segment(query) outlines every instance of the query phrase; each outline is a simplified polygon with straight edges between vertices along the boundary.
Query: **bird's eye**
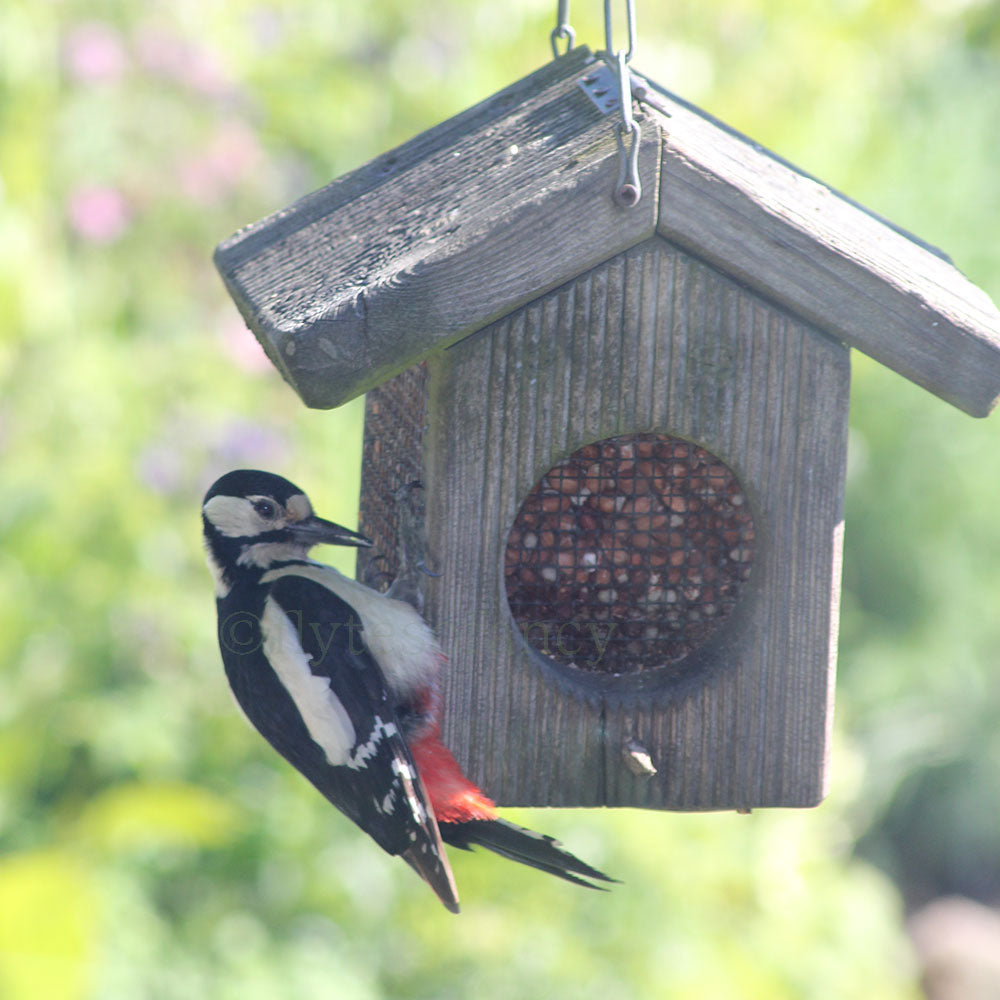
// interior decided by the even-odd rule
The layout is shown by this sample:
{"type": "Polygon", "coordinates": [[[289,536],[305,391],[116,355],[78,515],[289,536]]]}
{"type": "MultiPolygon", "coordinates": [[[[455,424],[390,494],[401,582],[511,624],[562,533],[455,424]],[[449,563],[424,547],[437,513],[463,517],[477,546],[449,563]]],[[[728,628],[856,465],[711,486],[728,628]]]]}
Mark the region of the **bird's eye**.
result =
{"type": "Polygon", "coordinates": [[[275,504],[267,500],[258,500],[253,503],[255,511],[262,517],[266,519],[273,519],[276,515],[276,508],[275,504]]]}

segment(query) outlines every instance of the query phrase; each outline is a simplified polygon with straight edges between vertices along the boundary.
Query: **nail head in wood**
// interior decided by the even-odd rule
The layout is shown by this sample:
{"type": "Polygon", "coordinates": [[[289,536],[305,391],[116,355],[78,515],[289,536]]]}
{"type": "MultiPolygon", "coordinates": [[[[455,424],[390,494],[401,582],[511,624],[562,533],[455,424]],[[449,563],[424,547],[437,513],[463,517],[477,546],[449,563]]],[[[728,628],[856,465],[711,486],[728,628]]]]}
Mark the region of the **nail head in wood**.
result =
{"type": "Polygon", "coordinates": [[[650,777],[656,774],[657,770],[653,764],[650,754],[637,740],[629,739],[623,747],[623,757],[626,765],[631,772],[638,777],[650,777]]]}

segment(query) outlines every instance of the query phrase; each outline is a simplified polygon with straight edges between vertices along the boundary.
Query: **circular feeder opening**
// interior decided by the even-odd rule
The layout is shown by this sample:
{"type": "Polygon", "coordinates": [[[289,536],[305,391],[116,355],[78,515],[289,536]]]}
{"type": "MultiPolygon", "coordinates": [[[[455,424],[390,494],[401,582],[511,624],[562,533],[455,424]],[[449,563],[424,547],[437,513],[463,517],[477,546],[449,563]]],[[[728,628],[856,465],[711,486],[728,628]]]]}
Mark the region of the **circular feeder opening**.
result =
{"type": "Polygon", "coordinates": [[[506,592],[512,616],[529,644],[549,658],[584,670],[616,675],[666,668],[685,658],[723,624],[732,612],[749,577],[754,550],[755,529],[744,490],[733,472],[717,457],[693,443],[666,435],[632,434],[585,445],[545,474],[522,504],[509,535],[505,555],[506,592]]]}

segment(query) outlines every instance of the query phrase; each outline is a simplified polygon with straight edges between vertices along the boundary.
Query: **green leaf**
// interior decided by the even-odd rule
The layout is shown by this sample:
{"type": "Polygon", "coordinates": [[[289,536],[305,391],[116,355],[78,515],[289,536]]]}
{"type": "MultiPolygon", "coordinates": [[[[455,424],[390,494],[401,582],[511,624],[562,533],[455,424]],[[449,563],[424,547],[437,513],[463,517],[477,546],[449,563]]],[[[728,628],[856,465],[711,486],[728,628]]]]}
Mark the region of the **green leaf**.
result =
{"type": "Polygon", "coordinates": [[[96,932],[100,931],[98,894],[90,872],[67,852],[55,849],[11,855],[0,859],[0,995],[6,1000],[73,1000],[89,995],[89,990],[96,932]]]}
{"type": "Polygon", "coordinates": [[[94,799],[88,806],[81,819],[82,832],[92,843],[110,852],[149,847],[182,847],[197,848],[218,846],[229,840],[238,824],[236,810],[207,790],[189,784],[136,782],[113,787],[94,799]]]}

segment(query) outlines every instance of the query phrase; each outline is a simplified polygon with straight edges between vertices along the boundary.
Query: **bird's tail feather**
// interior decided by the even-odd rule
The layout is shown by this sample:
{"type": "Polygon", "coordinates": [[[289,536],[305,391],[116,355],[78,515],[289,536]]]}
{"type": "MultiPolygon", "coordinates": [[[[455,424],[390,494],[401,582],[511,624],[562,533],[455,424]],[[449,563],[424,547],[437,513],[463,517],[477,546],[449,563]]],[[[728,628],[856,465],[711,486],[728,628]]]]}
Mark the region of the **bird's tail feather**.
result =
{"type": "Polygon", "coordinates": [[[441,822],[440,829],[442,839],[447,843],[464,850],[469,850],[478,845],[511,860],[533,867],[579,885],[607,892],[603,887],[592,884],[587,878],[611,883],[616,881],[572,855],[556,839],[499,819],[451,823],[441,822]]]}
{"type": "Polygon", "coordinates": [[[446,860],[442,861],[444,853],[436,857],[414,845],[400,855],[428,884],[435,892],[445,907],[451,912],[456,914],[460,912],[459,900],[452,872],[446,860]]]}

